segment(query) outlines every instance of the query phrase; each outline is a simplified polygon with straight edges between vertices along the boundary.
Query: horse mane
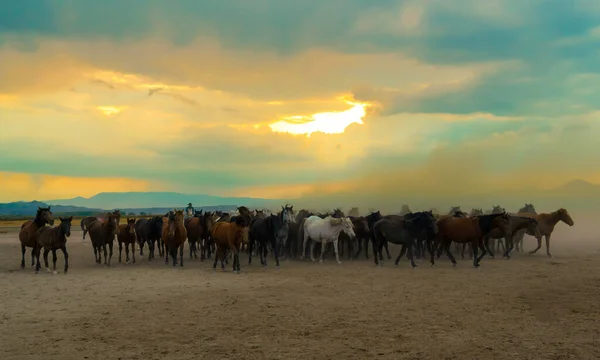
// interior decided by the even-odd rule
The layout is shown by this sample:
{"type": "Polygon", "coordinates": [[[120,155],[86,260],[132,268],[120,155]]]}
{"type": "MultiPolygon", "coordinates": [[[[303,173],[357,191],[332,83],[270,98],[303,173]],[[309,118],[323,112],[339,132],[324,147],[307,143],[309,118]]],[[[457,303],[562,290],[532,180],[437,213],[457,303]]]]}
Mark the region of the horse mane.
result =
{"type": "Polygon", "coordinates": [[[333,226],[341,225],[343,221],[343,218],[333,218],[332,216],[329,220],[330,224],[333,226]]]}

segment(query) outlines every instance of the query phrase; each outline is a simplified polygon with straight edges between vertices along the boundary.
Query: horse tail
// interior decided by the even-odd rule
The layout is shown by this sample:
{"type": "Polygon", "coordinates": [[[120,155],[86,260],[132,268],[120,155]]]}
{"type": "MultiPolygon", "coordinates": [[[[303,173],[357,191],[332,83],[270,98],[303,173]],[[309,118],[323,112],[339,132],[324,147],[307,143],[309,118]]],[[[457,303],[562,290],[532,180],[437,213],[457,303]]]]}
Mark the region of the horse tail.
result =
{"type": "Polygon", "coordinates": [[[83,218],[80,223],[80,226],[83,232],[84,231],[86,230],[85,225],[85,218],[83,218]]]}
{"type": "Polygon", "coordinates": [[[297,237],[299,245],[302,250],[301,249],[302,253],[301,255],[302,257],[305,255],[304,240],[304,225],[306,221],[306,218],[302,220],[299,225],[297,237]]]}

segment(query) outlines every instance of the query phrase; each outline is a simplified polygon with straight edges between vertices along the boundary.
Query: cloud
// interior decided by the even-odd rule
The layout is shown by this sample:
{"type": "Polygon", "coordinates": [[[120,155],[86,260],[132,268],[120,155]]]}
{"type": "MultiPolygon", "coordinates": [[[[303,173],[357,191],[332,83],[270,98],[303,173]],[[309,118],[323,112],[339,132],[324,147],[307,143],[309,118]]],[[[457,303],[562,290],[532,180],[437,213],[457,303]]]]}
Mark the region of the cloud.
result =
{"type": "Polygon", "coordinates": [[[56,176],[44,174],[26,173],[17,173],[0,171],[0,183],[2,183],[2,200],[7,202],[14,201],[23,201],[61,199],[73,197],[73,193],[78,196],[89,197],[99,193],[98,189],[105,191],[150,191],[159,189],[157,186],[143,180],[132,179],[115,177],[116,178],[101,178],[56,176]]]}

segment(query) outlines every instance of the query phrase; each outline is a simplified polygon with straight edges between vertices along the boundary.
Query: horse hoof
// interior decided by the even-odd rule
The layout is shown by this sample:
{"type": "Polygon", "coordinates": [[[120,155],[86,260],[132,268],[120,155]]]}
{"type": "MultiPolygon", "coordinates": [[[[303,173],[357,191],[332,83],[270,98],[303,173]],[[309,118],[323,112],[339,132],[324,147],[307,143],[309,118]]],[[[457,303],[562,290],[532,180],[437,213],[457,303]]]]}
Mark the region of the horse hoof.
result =
{"type": "Polygon", "coordinates": [[[55,269],[53,272],[53,275],[57,275],[57,271],[55,269]]]}
{"type": "Polygon", "coordinates": [[[400,265],[396,264],[394,266],[395,268],[399,268],[397,267],[400,265]]]}
{"type": "Polygon", "coordinates": [[[552,255],[551,254],[547,254],[548,257],[551,258],[552,258],[552,255]]]}
{"type": "Polygon", "coordinates": [[[340,261],[338,261],[337,264],[340,265],[343,263],[340,261]]]}
{"type": "Polygon", "coordinates": [[[46,272],[50,273],[51,272],[50,268],[46,268],[46,272]]]}

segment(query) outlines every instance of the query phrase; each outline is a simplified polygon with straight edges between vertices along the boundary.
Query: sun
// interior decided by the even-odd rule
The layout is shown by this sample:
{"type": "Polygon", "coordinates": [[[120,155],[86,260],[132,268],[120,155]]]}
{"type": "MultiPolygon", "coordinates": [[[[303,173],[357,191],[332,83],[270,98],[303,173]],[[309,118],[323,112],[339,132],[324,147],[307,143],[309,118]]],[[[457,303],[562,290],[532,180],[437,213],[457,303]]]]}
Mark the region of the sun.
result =
{"type": "Polygon", "coordinates": [[[370,104],[346,100],[342,100],[352,107],[350,109],[342,111],[317,113],[309,116],[294,116],[288,117],[269,125],[273,132],[283,133],[287,133],[295,135],[306,135],[308,138],[312,133],[319,132],[327,134],[340,134],[344,132],[346,128],[352,124],[363,124],[362,120],[366,114],[366,109],[370,104]]]}
{"type": "Polygon", "coordinates": [[[98,106],[97,109],[98,110],[104,114],[104,115],[109,117],[113,115],[119,114],[119,113],[124,109],[120,107],[108,106],[98,106]]]}

